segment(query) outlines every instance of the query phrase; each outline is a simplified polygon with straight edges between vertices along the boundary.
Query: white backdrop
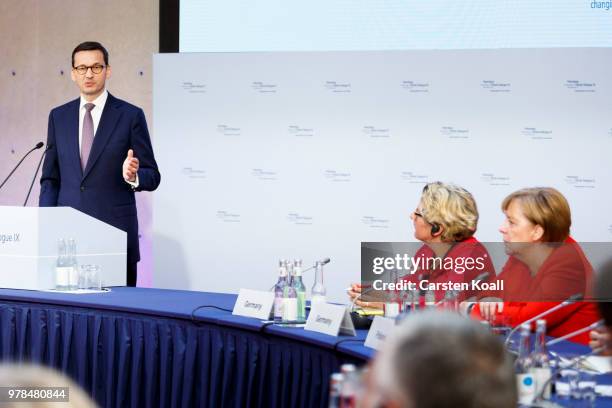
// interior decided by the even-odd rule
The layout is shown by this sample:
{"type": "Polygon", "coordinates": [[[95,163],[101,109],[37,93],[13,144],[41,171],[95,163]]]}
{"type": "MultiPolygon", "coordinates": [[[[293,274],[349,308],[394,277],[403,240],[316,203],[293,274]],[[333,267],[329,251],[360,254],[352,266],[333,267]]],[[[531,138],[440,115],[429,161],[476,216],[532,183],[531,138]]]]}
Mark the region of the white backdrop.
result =
{"type": "MultiPolygon", "coordinates": [[[[163,178],[154,200],[154,287],[235,292],[241,287],[268,289],[276,280],[278,258],[303,258],[306,265],[328,255],[332,260],[326,271],[326,285],[331,299],[344,300],[344,287],[359,279],[360,241],[413,241],[410,213],[418,202],[423,183],[438,180],[460,184],[475,194],[481,215],[477,237],[482,241],[499,241],[500,201],[510,192],[526,186],[554,186],[568,197],[573,213],[572,236],[581,241],[612,241],[612,176],[610,160],[612,149],[612,49],[532,49],[429,51],[163,54],[154,57],[154,128],[156,153],[163,178]]],[[[312,275],[305,277],[307,287],[312,286],[312,275]]]]}

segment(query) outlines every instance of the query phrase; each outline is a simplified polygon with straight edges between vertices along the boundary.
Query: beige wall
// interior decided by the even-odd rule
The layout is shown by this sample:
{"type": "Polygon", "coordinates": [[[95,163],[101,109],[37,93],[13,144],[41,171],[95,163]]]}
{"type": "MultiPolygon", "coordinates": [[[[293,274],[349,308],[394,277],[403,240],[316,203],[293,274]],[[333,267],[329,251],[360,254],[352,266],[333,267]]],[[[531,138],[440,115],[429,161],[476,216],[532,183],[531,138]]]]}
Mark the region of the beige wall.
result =
{"type": "MultiPolygon", "coordinates": [[[[0,0],[0,183],[25,152],[39,141],[46,141],[47,116],[51,108],[78,97],[78,90],[70,78],[70,57],[73,48],[82,41],[93,40],[101,42],[109,51],[112,76],[107,85],[110,92],[143,108],[151,130],[152,126],[152,54],[158,51],[159,13],[158,0],[0,0]]],[[[0,192],[0,205],[22,205],[40,155],[35,151],[0,192]]],[[[141,193],[138,198],[142,234],[149,235],[151,215],[150,196],[141,193]]],[[[36,182],[29,204],[36,206],[39,188],[36,182]]],[[[141,270],[150,268],[148,259],[140,263],[141,270]]],[[[142,248],[146,254],[151,252],[147,248],[142,248]]]]}

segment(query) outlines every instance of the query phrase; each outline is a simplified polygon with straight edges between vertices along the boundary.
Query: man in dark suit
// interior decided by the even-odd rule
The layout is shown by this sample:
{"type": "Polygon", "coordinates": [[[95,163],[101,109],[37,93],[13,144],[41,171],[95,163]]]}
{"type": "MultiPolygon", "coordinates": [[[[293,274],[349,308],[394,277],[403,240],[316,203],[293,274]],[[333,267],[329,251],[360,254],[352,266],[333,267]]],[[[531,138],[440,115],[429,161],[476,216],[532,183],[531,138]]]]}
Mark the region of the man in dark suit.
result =
{"type": "Polygon", "coordinates": [[[105,82],[111,75],[107,50],[98,42],[83,42],[73,50],[71,77],[80,90],[80,98],[55,108],[50,112],[48,128],[47,150],[41,179],[39,206],[69,206],[127,232],[127,286],[135,286],[137,278],[137,263],[140,259],[137,212],[134,191],[154,191],[160,183],[160,176],[155,159],[143,111],[137,107],[114,97],[106,91],[105,82]]]}

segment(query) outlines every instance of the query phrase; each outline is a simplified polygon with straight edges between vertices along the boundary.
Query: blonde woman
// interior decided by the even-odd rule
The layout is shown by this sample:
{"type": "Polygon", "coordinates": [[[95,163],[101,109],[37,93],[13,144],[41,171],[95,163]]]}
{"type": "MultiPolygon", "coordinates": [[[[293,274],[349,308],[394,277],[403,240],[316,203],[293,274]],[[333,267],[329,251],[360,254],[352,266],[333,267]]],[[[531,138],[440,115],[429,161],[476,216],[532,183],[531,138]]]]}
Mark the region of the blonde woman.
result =
{"type": "MultiPolygon", "coordinates": [[[[479,216],[476,203],[471,193],[459,186],[440,182],[431,182],[424,187],[417,207],[411,214],[414,230],[414,237],[424,243],[414,257],[433,260],[428,267],[420,267],[414,274],[401,278],[408,281],[415,281],[425,280],[431,284],[450,282],[470,282],[484,272],[494,275],[494,268],[485,248],[474,236],[477,226],[479,216]],[[459,259],[480,259],[483,265],[469,270],[445,266],[450,265],[457,265],[459,259]]],[[[352,301],[359,306],[369,308],[382,308],[382,302],[371,302],[360,298],[362,286],[354,283],[348,293],[352,301]]],[[[435,296],[438,301],[443,298],[445,291],[436,289],[435,296]]],[[[469,291],[464,291],[458,299],[463,300],[473,294],[469,291]]]]}

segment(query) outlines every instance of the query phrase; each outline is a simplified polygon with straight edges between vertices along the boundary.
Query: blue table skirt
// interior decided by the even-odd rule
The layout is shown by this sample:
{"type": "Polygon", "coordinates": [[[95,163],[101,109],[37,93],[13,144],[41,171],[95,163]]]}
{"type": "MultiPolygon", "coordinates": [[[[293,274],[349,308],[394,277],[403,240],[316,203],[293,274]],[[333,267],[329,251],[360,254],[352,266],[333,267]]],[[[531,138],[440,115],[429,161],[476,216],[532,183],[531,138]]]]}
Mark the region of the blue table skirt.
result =
{"type": "MultiPolygon", "coordinates": [[[[329,377],[344,362],[362,364],[374,356],[374,350],[362,346],[367,332],[358,330],[357,337],[334,337],[293,328],[271,326],[260,321],[231,315],[236,295],[139,288],[113,288],[112,293],[81,295],[0,289],[0,360],[33,361],[57,368],[67,374],[88,391],[102,407],[327,407],[329,377]]],[[[550,349],[562,354],[589,352],[587,347],[563,341],[550,349]]],[[[596,407],[612,406],[612,398],[598,398],[596,407]]],[[[599,377],[599,383],[612,384],[612,375],[599,377]]],[[[572,406],[572,401],[558,398],[562,405],[572,406]]]]}
{"type": "MultiPolygon", "coordinates": [[[[329,377],[344,362],[363,363],[370,350],[352,351],[350,343],[334,337],[305,332],[301,329],[271,327],[253,319],[243,319],[217,309],[203,310],[194,323],[191,319],[192,304],[165,303],[166,312],[154,316],[155,307],[140,304],[138,313],[129,305],[147,290],[127,288],[117,290],[113,301],[104,295],[64,295],[0,290],[0,356],[3,360],[32,361],[57,368],[66,373],[87,390],[101,406],[110,407],[289,407],[327,407],[329,377]],[[347,345],[347,352],[339,351],[342,345],[347,345]]],[[[166,291],[170,299],[179,291],[166,291]]],[[[160,291],[151,290],[150,295],[154,298],[160,291]]],[[[201,293],[198,302],[203,303],[201,293]]]]}

